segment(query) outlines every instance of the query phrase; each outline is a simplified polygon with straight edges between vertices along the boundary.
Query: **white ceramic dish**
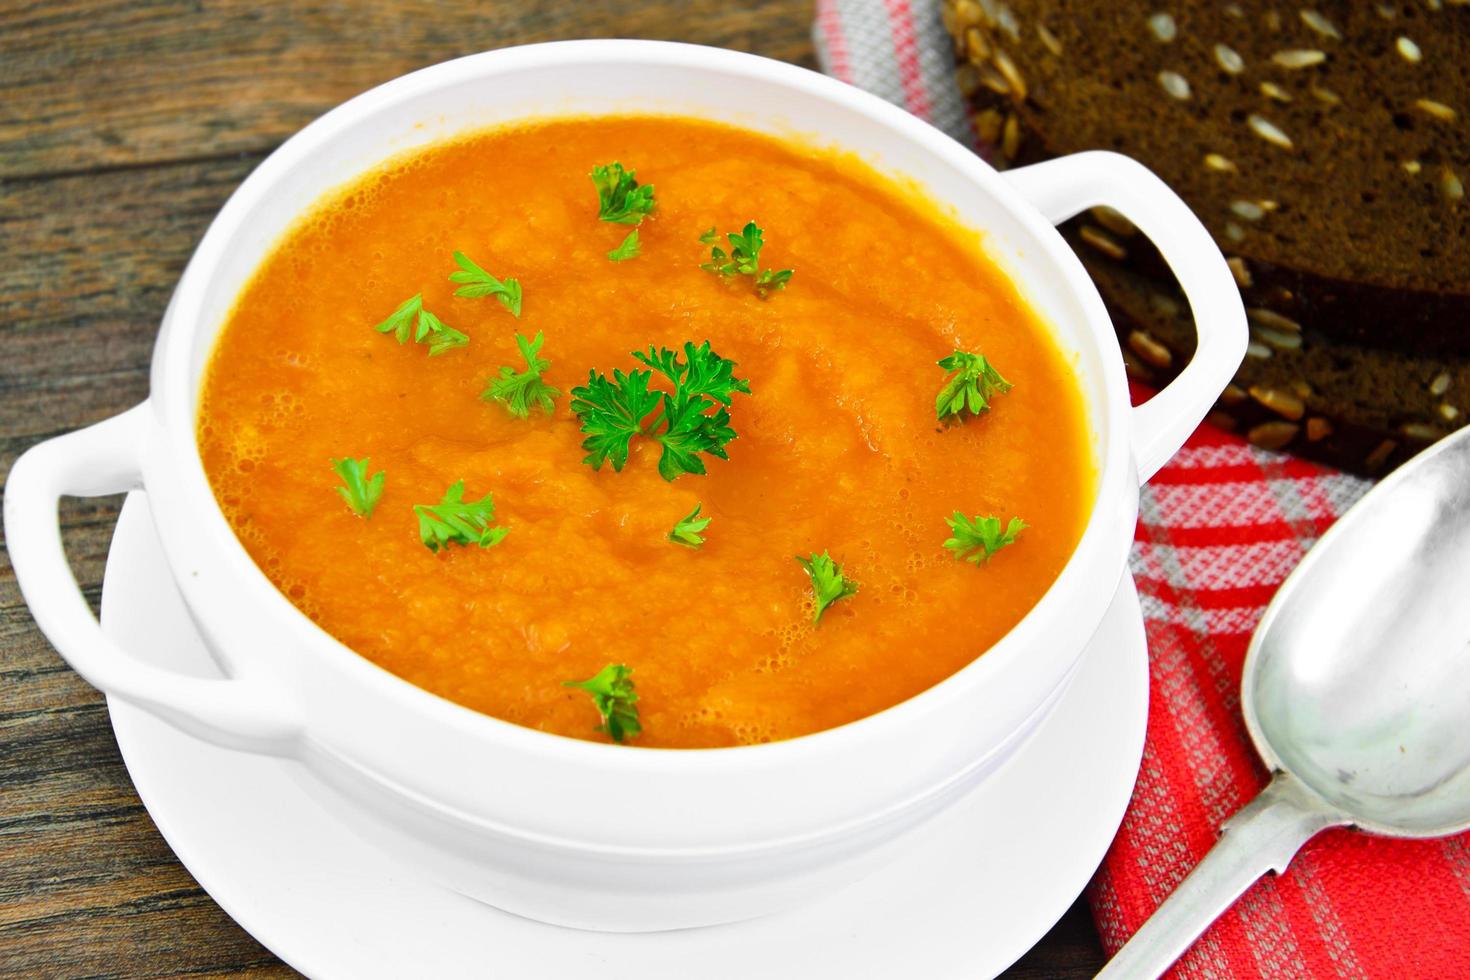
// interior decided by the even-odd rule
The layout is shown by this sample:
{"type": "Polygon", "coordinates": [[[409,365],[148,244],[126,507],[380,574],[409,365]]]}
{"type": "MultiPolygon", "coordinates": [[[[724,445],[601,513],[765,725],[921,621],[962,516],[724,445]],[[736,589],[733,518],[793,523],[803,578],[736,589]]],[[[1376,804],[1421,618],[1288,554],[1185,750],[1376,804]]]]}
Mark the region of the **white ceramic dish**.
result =
{"type": "MultiPolygon", "coordinates": [[[[1141,614],[1131,579],[1125,578],[1054,712],[1004,767],[909,839],[890,864],[860,882],[793,911],[724,926],[650,934],[607,935],[568,930],[509,915],[467,897],[404,859],[391,840],[368,840],[301,766],[284,759],[226,751],[181,732],[120,699],[111,699],[112,723],[133,780],[157,825],[191,873],[244,928],[297,969],[315,978],[496,976],[620,980],[687,980],[693,962],[702,980],[796,977],[812,980],[902,977],[979,979],[1003,971],[1051,927],[1088,881],[1114,834],[1130,796],[1142,749],[1147,707],[1147,665],[1141,614]]],[[[102,599],[104,631],[160,669],[220,677],[172,582],[143,495],[134,494],[125,505],[110,551],[102,599]]]]}
{"type": "Polygon", "coordinates": [[[1210,236],[1176,196],[1140,165],[1113,154],[1087,153],[1000,175],[942,134],[873,96],[799,68],[732,52],[651,42],[595,41],[506,49],[443,64],[388,83],[333,110],[285,143],[243,183],[210,227],[179,283],[159,333],[148,402],[116,418],[37,446],[14,464],[5,495],[6,530],[16,575],[39,625],[73,667],[95,686],[221,745],[293,757],[353,802],[360,820],[411,829],[424,854],[488,902],[546,921],[607,930],[665,929],[735,920],[792,905],[872,870],[900,838],[1002,765],[1055,704],[1123,574],[1137,509],[1138,484],[1176,450],[1225,386],[1242,357],[1247,335],[1238,290],[1210,236]],[[479,715],[415,688],[352,653],[301,615],[249,560],[212,497],[193,436],[197,391],[207,357],[237,292],[292,219],[329,189],[396,152],[457,132],[522,117],[635,111],[685,112],[779,133],[812,133],[918,181],[966,223],[986,230],[989,248],[1048,322],[1076,364],[1099,464],[1096,505],[1074,556],[1034,610],[984,656],[916,698],[841,728],[771,745],[696,751],[637,750],[552,736],[479,715]],[[162,547],[195,621],[229,680],[201,680],[152,667],[104,637],[75,586],[60,545],[55,508],[59,495],[108,493],[144,486],[160,514],[162,547]],[[1158,244],[1183,285],[1200,326],[1197,354],[1178,379],[1145,406],[1131,410],[1113,331],[1094,287],[1051,223],[1095,203],[1115,206],[1158,244]]]}

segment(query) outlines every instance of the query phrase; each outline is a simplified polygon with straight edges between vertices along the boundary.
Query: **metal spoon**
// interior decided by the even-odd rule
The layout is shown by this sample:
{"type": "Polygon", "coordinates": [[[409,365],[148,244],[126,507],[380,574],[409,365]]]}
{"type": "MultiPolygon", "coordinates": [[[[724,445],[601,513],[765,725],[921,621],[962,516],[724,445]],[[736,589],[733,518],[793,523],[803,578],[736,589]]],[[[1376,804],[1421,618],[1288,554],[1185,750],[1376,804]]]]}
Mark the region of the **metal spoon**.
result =
{"type": "Polygon", "coordinates": [[[1274,777],[1261,794],[1226,822],[1218,843],[1103,970],[1098,978],[1157,978],[1264,872],[1282,872],[1302,845],[1324,828],[1349,825],[1373,834],[1404,838],[1434,838],[1470,829],[1470,427],[1427,449],[1375,487],[1329,530],[1282,585],[1255,632],[1242,671],[1242,708],[1251,738],[1274,777]]]}

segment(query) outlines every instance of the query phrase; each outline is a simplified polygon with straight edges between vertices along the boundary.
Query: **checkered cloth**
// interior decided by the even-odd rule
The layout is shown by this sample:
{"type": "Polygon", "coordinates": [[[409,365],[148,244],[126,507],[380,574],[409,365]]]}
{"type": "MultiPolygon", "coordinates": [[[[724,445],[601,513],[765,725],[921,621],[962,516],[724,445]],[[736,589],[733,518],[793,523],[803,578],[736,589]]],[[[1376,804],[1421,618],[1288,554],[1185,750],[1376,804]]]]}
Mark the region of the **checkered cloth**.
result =
{"type": "MultiPolygon", "coordinates": [[[[1111,952],[1121,946],[1217,840],[1220,825],[1263,787],[1268,777],[1249,741],[1239,709],[1240,674],[1251,633],[1276,589],[1314,541],[1369,487],[1366,481],[1253,447],[1236,437],[1204,425],[1143,491],[1131,567],[1141,593],[1150,653],[1150,714],[1141,773],[1121,829],[1090,888],[1089,898],[1105,947],[1111,952]]],[[[1470,978],[1470,834],[1438,841],[1392,841],[1334,829],[1309,842],[1283,875],[1263,878],[1182,958],[1173,975],[1188,978],[1309,977],[1470,978]]],[[[970,145],[974,139],[964,102],[954,84],[950,42],[940,22],[938,0],[817,0],[814,37],[826,71],[892,101],[970,145]]]]}

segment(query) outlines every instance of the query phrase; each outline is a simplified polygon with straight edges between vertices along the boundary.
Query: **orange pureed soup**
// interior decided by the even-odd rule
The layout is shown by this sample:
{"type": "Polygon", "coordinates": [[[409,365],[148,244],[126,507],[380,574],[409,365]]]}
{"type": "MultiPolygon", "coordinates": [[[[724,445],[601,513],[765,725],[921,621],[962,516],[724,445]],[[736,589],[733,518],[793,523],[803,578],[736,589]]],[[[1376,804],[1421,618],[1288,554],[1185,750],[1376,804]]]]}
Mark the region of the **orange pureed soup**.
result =
{"type": "MultiPolygon", "coordinates": [[[[915,188],[889,180],[852,156],[688,118],[630,117],[554,120],[487,132],[413,151],[329,196],[282,238],[239,297],[207,371],[197,428],[204,465],[225,514],[258,566],[306,615],[363,657],[431,692],[507,721],[568,736],[608,740],[607,707],[631,745],[668,747],[724,746],[789,738],[852,721],[914,696],[972,661],[1023,618],[1056,577],[1078,542],[1095,492],[1095,469],[1077,380],[1047,331],[983,251],[980,236],[947,218],[915,188]],[[571,390],[644,368],[629,352],[707,342],[750,390],[729,390],[727,460],[698,453],[708,473],[661,477],[658,410],[643,417],[623,469],[591,466],[571,390]],[[496,535],[426,547],[415,505],[436,505],[458,480],[469,503],[492,494],[496,535]],[[937,418],[936,397],[952,373],[935,363],[956,351],[983,354],[1013,389],[990,391],[989,409],[937,418]],[[534,404],[525,419],[481,395],[503,366],[528,371],[515,337],[540,334],[543,383],[558,389],[549,414],[534,404]],[[616,160],[653,188],[653,211],[637,225],[602,221],[591,169],[616,160]],[[795,270],[789,282],[761,298],[756,275],[702,269],[751,220],[764,231],[759,269],[795,270]],[[957,513],[1029,525],[987,561],[961,560],[948,520],[957,513]],[[494,295],[457,296],[455,251],[524,292],[519,318],[494,295]],[[367,519],[350,508],[333,461],[366,458],[384,482],[367,519]],[[436,323],[407,315],[406,343],[373,328],[418,293],[424,309],[469,341],[430,357],[436,323]],[[827,554],[856,590],[817,613],[813,577],[793,558],[827,554]],[[629,669],[611,699],[574,686],[616,665],[629,669]],[[669,533],[698,506],[709,523],[679,543],[669,533]],[[636,228],[640,253],[618,262],[608,256],[636,228]]],[[[649,389],[676,390],[655,371],[649,389]]]]}

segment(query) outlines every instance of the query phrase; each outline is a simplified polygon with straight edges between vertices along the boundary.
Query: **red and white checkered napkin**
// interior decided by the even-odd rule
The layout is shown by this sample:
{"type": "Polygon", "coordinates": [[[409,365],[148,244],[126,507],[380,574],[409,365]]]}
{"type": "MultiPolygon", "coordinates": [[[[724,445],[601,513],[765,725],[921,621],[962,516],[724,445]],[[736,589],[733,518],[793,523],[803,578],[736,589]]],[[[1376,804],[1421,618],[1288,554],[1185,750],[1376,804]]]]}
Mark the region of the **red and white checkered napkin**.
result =
{"type": "MultiPolygon", "coordinates": [[[[1131,564],[1142,598],[1150,655],[1150,714],[1141,772],[1129,810],[1088,894],[1105,947],[1113,952],[1133,933],[1216,841],[1221,823],[1263,787],[1267,776],[1248,739],[1239,709],[1239,680],[1250,635],[1276,589],[1314,541],[1369,487],[1362,480],[1296,459],[1255,449],[1237,437],[1203,425],[1177,457],[1145,486],[1131,564]]],[[[1437,841],[1392,841],[1336,829],[1309,842],[1284,874],[1259,881],[1180,961],[1174,975],[1191,978],[1305,977],[1470,978],[1470,834],[1437,841]]],[[[968,143],[973,140],[962,99],[954,87],[949,41],[939,21],[938,0],[817,0],[815,34],[818,53],[828,73],[881,95],[968,143]]]]}

